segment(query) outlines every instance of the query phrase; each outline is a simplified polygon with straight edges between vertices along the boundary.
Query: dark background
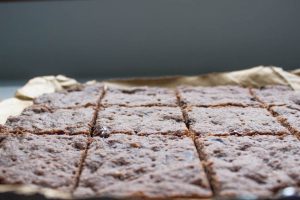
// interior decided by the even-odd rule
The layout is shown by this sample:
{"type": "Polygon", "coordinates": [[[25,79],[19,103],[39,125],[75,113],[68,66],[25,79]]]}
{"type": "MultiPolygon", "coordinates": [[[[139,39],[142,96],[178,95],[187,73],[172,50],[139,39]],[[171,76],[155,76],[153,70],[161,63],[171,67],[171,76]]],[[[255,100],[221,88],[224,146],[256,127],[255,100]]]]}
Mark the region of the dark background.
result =
{"type": "Polygon", "coordinates": [[[0,78],[1,82],[16,80],[26,80],[34,76],[52,74],[64,74],[72,77],[84,79],[95,78],[99,79],[117,77],[170,75],[177,74],[196,74],[219,71],[227,71],[241,69],[262,64],[267,65],[275,65],[288,69],[298,68],[300,64],[300,0],[254,0],[250,1],[236,0],[216,1],[210,0],[81,0],[68,1],[5,1],[0,3],[0,78]]]}

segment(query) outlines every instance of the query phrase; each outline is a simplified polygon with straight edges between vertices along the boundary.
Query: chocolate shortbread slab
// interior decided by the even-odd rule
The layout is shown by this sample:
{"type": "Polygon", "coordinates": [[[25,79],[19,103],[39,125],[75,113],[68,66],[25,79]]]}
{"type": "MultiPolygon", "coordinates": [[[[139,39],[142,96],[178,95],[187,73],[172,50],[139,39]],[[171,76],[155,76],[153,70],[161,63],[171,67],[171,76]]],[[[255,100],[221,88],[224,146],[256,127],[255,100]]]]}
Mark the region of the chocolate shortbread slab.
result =
{"type": "Polygon", "coordinates": [[[125,89],[116,88],[112,87],[108,87],[105,95],[102,101],[102,104],[106,106],[112,105],[129,106],[176,106],[177,104],[177,99],[176,95],[175,90],[163,88],[153,87],[137,87],[125,89]]]}
{"type": "Polygon", "coordinates": [[[107,138],[95,137],[89,149],[82,173],[80,179],[79,186],[74,194],[76,198],[89,197],[117,197],[134,199],[138,198],[147,199],[162,199],[176,197],[184,197],[205,198],[210,197],[212,193],[192,139],[188,137],[165,136],[157,135],[141,136],[121,134],[114,134],[107,138]]]}
{"type": "Polygon", "coordinates": [[[34,99],[34,104],[46,106],[51,109],[65,108],[80,107],[92,106],[96,106],[102,94],[103,90],[103,84],[99,83],[92,85],[84,85],[76,89],[69,91],[64,91],[48,94],[41,95],[41,96],[34,99]]]}
{"type": "Polygon", "coordinates": [[[250,106],[259,106],[260,104],[251,95],[248,88],[244,88],[237,86],[227,86],[205,87],[195,87],[188,86],[184,87],[178,87],[178,91],[180,98],[181,104],[188,106],[210,106],[227,105],[250,106]]]}
{"type": "Polygon", "coordinates": [[[294,109],[289,108],[285,106],[275,106],[270,109],[275,113],[273,114],[277,115],[279,120],[292,132],[300,136],[300,110],[294,109]]]}
{"type": "Polygon", "coordinates": [[[106,136],[115,133],[122,133],[138,135],[163,134],[179,135],[180,136],[184,135],[188,133],[183,117],[182,113],[179,107],[129,107],[113,106],[111,107],[101,108],[98,114],[98,119],[96,120],[95,131],[94,130],[95,135],[99,135],[106,136]]]}
{"type": "Polygon", "coordinates": [[[226,107],[212,107],[208,108],[200,107],[192,107],[187,109],[186,112],[190,127],[190,130],[199,136],[212,135],[229,135],[233,134],[242,135],[265,134],[277,135],[284,134],[288,133],[288,130],[279,123],[267,110],[262,108],[244,107],[237,107],[230,106],[226,107]]]}
{"type": "Polygon", "coordinates": [[[51,111],[44,107],[38,106],[33,106],[24,110],[20,116],[9,117],[5,125],[9,130],[11,132],[28,132],[36,134],[89,134],[92,122],[94,117],[95,111],[92,107],[85,108],[61,109],[51,111]]]}
{"type": "Polygon", "coordinates": [[[270,85],[264,87],[260,89],[252,89],[254,95],[262,102],[266,105],[268,106],[281,105],[285,105],[297,108],[300,108],[300,92],[292,90],[291,88],[287,86],[277,85],[270,85]]]}
{"type": "Polygon", "coordinates": [[[46,188],[56,189],[65,192],[71,192],[71,191],[75,185],[75,178],[79,165],[81,159],[81,155],[85,149],[87,144],[87,136],[81,135],[72,136],[64,135],[36,135],[26,133],[28,134],[19,134],[15,135],[11,134],[0,134],[0,184],[17,184],[34,185],[46,188]]]}
{"type": "Polygon", "coordinates": [[[252,197],[257,195],[261,199],[273,199],[277,192],[286,187],[291,186],[300,189],[300,159],[299,155],[300,147],[300,142],[297,138],[290,135],[282,137],[267,135],[258,135],[256,136],[250,136],[236,137],[234,136],[220,137],[211,136],[197,139],[196,141],[200,154],[201,159],[205,160],[207,170],[214,190],[221,199],[227,198],[232,199],[235,197],[252,197]]]}

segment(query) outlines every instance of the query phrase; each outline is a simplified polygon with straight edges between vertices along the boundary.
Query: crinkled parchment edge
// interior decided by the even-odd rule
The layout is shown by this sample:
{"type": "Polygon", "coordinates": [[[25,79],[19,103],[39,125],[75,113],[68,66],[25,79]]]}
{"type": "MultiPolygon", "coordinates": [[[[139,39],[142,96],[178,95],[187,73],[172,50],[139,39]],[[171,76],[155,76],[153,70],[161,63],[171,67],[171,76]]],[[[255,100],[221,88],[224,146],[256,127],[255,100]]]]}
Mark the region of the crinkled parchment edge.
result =
{"type": "Polygon", "coordinates": [[[32,79],[27,82],[24,86],[17,90],[15,97],[3,100],[0,103],[0,124],[4,124],[6,120],[9,116],[15,116],[20,114],[24,109],[32,104],[32,99],[33,99],[43,94],[47,93],[51,93],[63,90],[64,89],[75,86],[79,83],[74,79],[66,77],[62,75],[55,76],[47,76],[37,77],[32,79]]]}
{"type": "MultiPolygon", "coordinates": [[[[120,87],[131,87],[144,85],[153,86],[168,87],[172,88],[178,85],[205,86],[230,85],[237,85],[257,88],[262,86],[274,84],[287,85],[291,87],[296,90],[300,89],[300,78],[297,73],[294,74],[290,72],[285,71],[281,68],[272,66],[264,67],[266,66],[258,66],[252,68],[236,71],[230,72],[216,73],[212,73],[194,76],[167,76],[163,77],[143,78],[117,79],[115,79],[104,81],[109,85],[120,87]]],[[[295,69],[294,72],[298,72],[295,69]]]]}
{"type": "Polygon", "coordinates": [[[72,197],[71,193],[66,193],[56,190],[47,188],[43,188],[32,185],[0,185],[0,192],[3,196],[4,193],[9,193],[17,195],[15,196],[19,195],[21,197],[20,198],[25,195],[26,196],[32,196],[37,195],[42,196],[38,198],[41,199],[41,198],[50,199],[71,199],[72,197]]]}

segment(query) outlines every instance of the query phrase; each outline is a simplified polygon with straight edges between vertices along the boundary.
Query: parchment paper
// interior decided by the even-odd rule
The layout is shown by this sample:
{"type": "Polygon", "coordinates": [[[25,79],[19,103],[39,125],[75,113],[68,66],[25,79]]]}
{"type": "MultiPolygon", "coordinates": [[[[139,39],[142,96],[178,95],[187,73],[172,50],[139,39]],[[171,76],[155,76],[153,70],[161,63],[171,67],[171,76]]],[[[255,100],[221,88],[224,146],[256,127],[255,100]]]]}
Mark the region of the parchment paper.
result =
{"type": "MultiPolygon", "coordinates": [[[[246,87],[259,87],[272,84],[288,85],[295,90],[300,90],[300,69],[296,69],[290,72],[285,71],[281,68],[272,66],[259,66],[248,69],[238,71],[219,73],[215,73],[193,76],[173,76],[149,78],[114,79],[104,81],[105,84],[109,86],[119,87],[150,86],[154,86],[174,88],[179,85],[202,86],[233,85],[238,85],[246,87]]],[[[4,124],[6,120],[10,115],[12,116],[19,115],[23,110],[25,108],[33,104],[31,100],[45,93],[53,93],[79,84],[75,79],[69,78],[62,75],[57,76],[43,76],[34,78],[28,81],[25,86],[24,86],[17,91],[15,97],[1,101],[0,104],[0,124],[4,124]]],[[[44,196],[38,199],[55,198],[69,199],[71,194],[65,194],[55,190],[38,188],[34,186],[17,186],[0,185],[0,193],[9,192],[15,192],[22,195],[43,194],[44,196]]],[[[97,81],[90,81],[85,84],[93,84],[97,81]]]]}
{"type": "Polygon", "coordinates": [[[294,70],[293,73],[285,71],[281,68],[272,66],[267,67],[261,66],[252,68],[238,71],[218,73],[213,73],[201,75],[193,76],[172,76],[152,78],[135,78],[119,80],[107,80],[106,83],[122,87],[138,86],[145,85],[151,86],[170,87],[175,87],[182,84],[186,85],[197,86],[205,86],[228,85],[238,85],[248,87],[259,87],[267,85],[274,84],[288,85],[296,90],[300,90],[300,77],[297,76],[300,70],[294,70]]]}
{"type": "MultiPolygon", "coordinates": [[[[229,85],[238,85],[248,87],[259,87],[272,84],[288,85],[295,90],[300,90],[300,69],[296,69],[290,72],[285,71],[281,68],[272,66],[264,67],[266,66],[259,66],[248,69],[238,71],[219,73],[215,73],[193,76],[172,76],[149,78],[112,79],[104,81],[105,84],[109,86],[122,87],[145,86],[143,85],[174,88],[179,85],[204,86],[229,85]]],[[[22,88],[18,89],[14,98],[7,99],[0,102],[0,124],[4,124],[8,117],[18,115],[23,111],[23,109],[31,105],[33,99],[45,93],[53,93],[79,84],[75,79],[69,78],[62,75],[56,76],[46,76],[36,77],[28,81],[22,88]]],[[[87,84],[93,84],[97,81],[88,81],[87,84]]]]}

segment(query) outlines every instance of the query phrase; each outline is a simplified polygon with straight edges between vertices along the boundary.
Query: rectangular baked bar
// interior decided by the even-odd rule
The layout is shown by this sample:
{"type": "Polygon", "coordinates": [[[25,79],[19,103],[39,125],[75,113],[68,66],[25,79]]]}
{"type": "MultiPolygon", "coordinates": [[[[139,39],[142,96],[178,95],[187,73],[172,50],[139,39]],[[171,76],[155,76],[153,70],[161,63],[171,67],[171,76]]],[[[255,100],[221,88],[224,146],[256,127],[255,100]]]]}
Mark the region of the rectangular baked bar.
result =
{"type": "Polygon", "coordinates": [[[193,107],[186,109],[187,117],[189,122],[190,130],[199,136],[212,135],[233,135],[231,134],[242,135],[264,134],[274,135],[287,134],[288,130],[279,123],[267,110],[262,108],[246,107],[238,107],[228,106],[226,107],[212,107],[208,108],[200,107],[193,107]]]}
{"type": "Polygon", "coordinates": [[[271,86],[266,86],[259,89],[252,89],[253,94],[262,102],[267,106],[284,105],[289,106],[300,109],[300,92],[292,90],[290,87],[286,86],[274,85],[275,86],[269,85],[271,86]]]}
{"type": "Polygon", "coordinates": [[[248,106],[258,106],[261,104],[254,99],[251,95],[248,88],[244,88],[237,86],[227,86],[205,87],[195,87],[187,86],[185,87],[178,87],[178,93],[180,98],[181,104],[188,106],[216,106],[225,105],[248,106]]]}
{"type": "Polygon", "coordinates": [[[107,136],[111,134],[118,133],[123,133],[137,135],[164,134],[178,135],[180,136],[185,135],[188,133],[183,117],[180,107],[160,107],[156,106],[148,107],[132,107],[110,106],[112,107],[101,108],[98,114],[98,118],[96,121],[95,130],[94,134],[97,135],[107,136]]]}
{"type": "Polygon", "coordinates": [[[103,88],[103,84],[99,83],[95,84],[89,85],[82,85],[75,88],[71,90],[66,90],[59,92],[47,94],[44,94],[34,99],[34,104],[38,105],[42,105],[47,107],[51,109],[67,108],[80,107],[95,106],[97,105],[104,90],[103,88]]]}
{"type": "Polygon", "coordinates": [[[9,117],[5,125],[11,132],[27,132],[37,134],[71,134],[69,135],[78,134],[89,134],[92,122],[95,114],[95,110],[91,107],[84,108],[60,109],[52,111],[45,107],[39,106],[33,106],[24,110],[20,116],[9,117]]]}
{"type": "Polygon", "coordinates": [[[300,136],[300,110],[290,108],[286,106],[275,106],[271,108],[271,109],[274,114],[278,116],[278,118],[290,131],[294,133],[298,136],[300,136]]]}
{"type": "Polygon", "coordinates": [[[165,88],[151,87],[140,87],[126,88],[122,88],[108,87],[106,91],[106,93],[101,103],[105,106],[117,105],[122,106],[177,106],[177,99],[176,95],[175,90],[165,88]]]}
{"type": "Polygon", "coordinates": [[[73,195],[77,198],[100,197],[128,198],[133,199],[139,198],[144,199],[148,199],[185,198],[206,198],[211,197],[212,193],[192,139],[188,137],[166,136],[157,135],[141,136],[121,134],[114,134],[107,138],[95,137],[89,149],[88,153],[80,179],[79,186],[73,195]]]}
{"type": "Polygon", "coordinates": [[[71,192],[71,191],[75,185],[75,178],[79,165],[82,152],[85,150],[87,143],[87,136],[83,135],[70,136],[66,135],[46,135],[22,134],[14,135],[5,133],[0,135],[0,184],[19,184],[34,185],[59,190],[65,192],[71,192]]]}
{"type": "Polygon", "coordinates": [[[249,136],[237,137],[233,136],[221,137],[211,136],[203,138],[198,138],[196,141],[202,159],[205,160],[205,164],[212,184],[217,196],[221,199],[227,198],[232,199],[239,197],[248,198],[258,197],[260,199],[274,199],[277,193],[284,188],[290,186],[300,189],[300,159],[299,155],[300,149],[300,143],[297,138],[290,135],[284,136],[258,135],[256,136],[249,136]]]}

